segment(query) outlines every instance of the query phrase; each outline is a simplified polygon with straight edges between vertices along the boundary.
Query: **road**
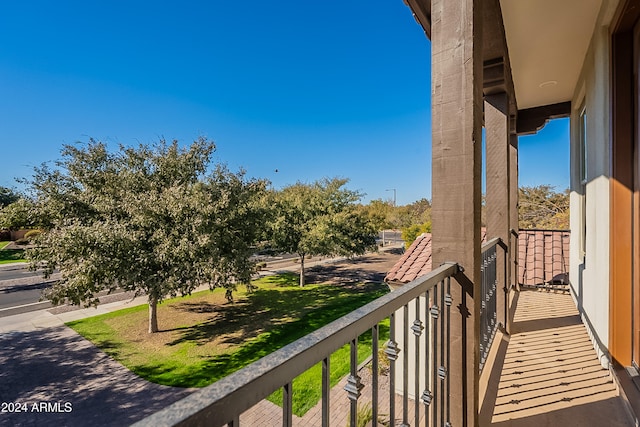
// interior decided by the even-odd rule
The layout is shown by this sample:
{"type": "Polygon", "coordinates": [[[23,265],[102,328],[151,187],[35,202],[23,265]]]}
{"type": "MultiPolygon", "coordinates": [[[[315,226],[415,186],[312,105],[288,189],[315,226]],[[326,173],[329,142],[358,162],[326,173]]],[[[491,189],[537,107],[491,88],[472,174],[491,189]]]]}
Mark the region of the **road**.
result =
{"type": "Polygon", "coordinates": [[[7,280],[22,278],[26,278],[35,277],[42,274],[38,272],[30,271],[23,267],[20,268],[16,267],[9,270],[0,270],[0,282],[7,280]]]}
{"type": "Polygon", "coordinates": [[[10,265],[3,265],[0,269],[0,317],[13,314],[17,314],[15,310],[6,310],[11,307],[21,307],[21,312],[46,308],[43,304],[37,304],[41,299],[43,290],[50,286],[59,277],[59,273],[54,273],[50,279],[43,279],[41,271],[29,271],[26,264],[12,264],[10,265]]]}
{"type": "MultiPolygon", "coordinates": [[[[5,265],[0,268],[0,318],[18,313],[44,309],[51,307],[42,301],[42,291],[51,286],[55,280],[59,277],[59,273],[54,273],[50,279],[43,279],[41,271],[29,271],[26,264],[22,265],[5,265]]],[[[293,260],[298,256],[294,254],[286,254],[278,257],[264,257],[272,268],[285,268],[290,265],[296,265],[293,260]]],[[[385,241],[387,246],[396,242],[400,241],[400,233],[389,229],[385,234],[385,241]]],[[[128,294],[122,293],[122,298],[127,298],[128,294]]],[[[314,258],[315,262],[323,258],[314,258]]],[[[109,298],[117,298],[116,295],[109,298]]]]}
{"type": "MultiPolygon", "coordinates": [[[[0,285],[0,310],[4,308],[19,306],[34,303],[40,301],[41,295],[43,290],[50,286],[50,283],[38,283],[40,284],[4,286],[0,285]]],[[[2,317],[1,312],[0,317],[2,317]]]]}

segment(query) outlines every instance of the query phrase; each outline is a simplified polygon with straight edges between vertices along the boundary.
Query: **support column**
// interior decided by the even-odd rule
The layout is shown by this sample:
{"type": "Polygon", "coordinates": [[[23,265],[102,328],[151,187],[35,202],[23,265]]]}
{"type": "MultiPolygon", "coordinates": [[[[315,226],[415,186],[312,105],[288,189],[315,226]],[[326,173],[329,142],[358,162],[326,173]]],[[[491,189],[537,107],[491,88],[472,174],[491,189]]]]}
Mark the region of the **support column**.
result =
{"type": "MultiPolygon", "coordinates": [[[[509,154],[510,152],[510,203],[511,207],[510,212],[510,230],[514,230],[516,233],[519,232],[519,222],[518,169],[518,135],[513,132],[510,136],[509,154]]],[[[519,289],[518,279],[519,275],[519,267],[518,263],[519,253],[519,248],[518,239],[512,234],[509,241],[510,243],[510,253],[512,254],[511,265],[512,272],[511,279],[512,289],[519,289]]]]}
{"type": "MultiPolygon", "coordinates": [[[[432,212],[433,266],[449,261],[459,262],[464,268],[466,276],[473,282],[473,295],[480,295],[480,222],[481,200],[482,116],[483,101],[482,92],[482,19],[481,0],[432,0],[432,191],[433,203],[432,212]]],[[[479,333],[480,299],[473,299],[456,285],[452,287],[451,362],[448,370],[451,382],[451,423],[455,426],[477,425],[479,370],[479,333]]]]}
{"type": "MultiPolygon", "coordinates": [[[[510,162],[511,158],[510,151],[509,112],[508,96],[505,92],[485,97],[485,110],[484,114],[486,137],[486,198],[487,240],[497,237],[502,239],[505,245],[509,246],[511,215],[510,162]]],[[[507,259],[503,257],[503,249],[499,248],[497,252],[498,256],[496,265],[497,269],[498,292],[496,302],[497,322],[503,322],[506,328],[505,309],[507,305],[504,289],[509,287],[510,260],[511,254],[507,252],[507,259]]]]}

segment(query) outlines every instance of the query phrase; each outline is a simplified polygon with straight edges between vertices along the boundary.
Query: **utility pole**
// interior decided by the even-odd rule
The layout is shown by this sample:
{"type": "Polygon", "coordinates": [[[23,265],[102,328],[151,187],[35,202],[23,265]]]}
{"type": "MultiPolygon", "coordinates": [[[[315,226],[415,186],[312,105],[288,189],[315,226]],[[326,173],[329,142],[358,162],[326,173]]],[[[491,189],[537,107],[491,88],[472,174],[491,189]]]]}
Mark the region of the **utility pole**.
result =
{"type": "MultiPolygon", "coordinates": [[[[394,188],[390,189],[386,189],[385,191],[393,191],[393,206],[395,209],[396,205],[396,189],[394,188]]],[[[385,243],[385,230],[383,230],[383,247],[385,243]]]]}

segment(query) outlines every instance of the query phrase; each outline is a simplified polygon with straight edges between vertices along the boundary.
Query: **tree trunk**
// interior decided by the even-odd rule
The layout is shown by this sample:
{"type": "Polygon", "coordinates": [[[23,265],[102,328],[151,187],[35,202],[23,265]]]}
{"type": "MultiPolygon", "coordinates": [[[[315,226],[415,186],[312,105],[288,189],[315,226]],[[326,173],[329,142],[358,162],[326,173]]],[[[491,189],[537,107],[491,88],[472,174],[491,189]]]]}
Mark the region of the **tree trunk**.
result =
{"type": "Polygon", "coordinates": [[[149,328],[148,332],[153,333],[158,332],[157,311],[157,297],[150,295],[149,298],[149,328]]]}
{"type": "Polygon", "coordinates": [[[305,283],[305,271],[304,264],[305,256],[306,255],[302,254],[300,256],[300,267],[301,265],[300,273],[300,277],[299,284],[300,282],[300,287],[304,287],[305,283]]]}

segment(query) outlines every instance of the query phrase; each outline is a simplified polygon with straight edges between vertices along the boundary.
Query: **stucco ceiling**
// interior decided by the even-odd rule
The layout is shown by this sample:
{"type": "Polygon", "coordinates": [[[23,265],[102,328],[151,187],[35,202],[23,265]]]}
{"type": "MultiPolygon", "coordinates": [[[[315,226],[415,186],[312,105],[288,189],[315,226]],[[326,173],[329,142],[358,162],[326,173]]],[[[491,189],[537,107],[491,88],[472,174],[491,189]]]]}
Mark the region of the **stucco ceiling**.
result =
{"type": "Polygon", "coordinates": [[[518,108],[523,109],[569,101],[573,95],[595,25],[602,0],[500,0],[518,108]]]}

